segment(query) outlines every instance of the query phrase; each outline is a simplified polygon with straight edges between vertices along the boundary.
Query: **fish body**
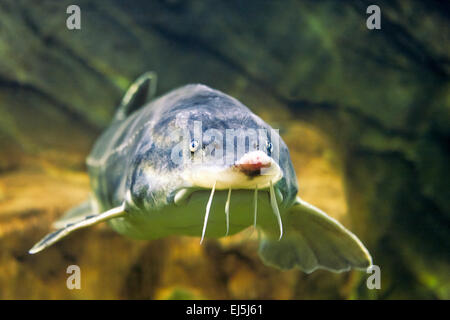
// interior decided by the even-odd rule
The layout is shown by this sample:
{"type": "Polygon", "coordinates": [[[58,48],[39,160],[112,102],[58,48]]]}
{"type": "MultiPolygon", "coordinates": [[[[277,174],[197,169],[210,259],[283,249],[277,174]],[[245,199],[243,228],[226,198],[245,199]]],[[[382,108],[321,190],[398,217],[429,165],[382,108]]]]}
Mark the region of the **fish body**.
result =
{"type": "Polygon", "coordinates": [[[194,236],[216,238],[237,233],[251,226],[260,229],[264,236],[260,245],[260,255],[264,263],[282,269],[299,268],[309,273],[321,267],[336,272],[357,268],[365,268],[371,266],[371,258],[367,250],[353,234],[323,212],[297,197],[297,179],[286,144],[275,130],[235,98],[201,84],[186,85],[151,101],[154,74],[148,73],[140,77],[128,90],[111,124],[98,139],[86,161],[93,193],[88,201],[71,210],[55,223],[56,230],[45,237],[31,249],[30,253],[38,252],[78,229],[105,221],[118,233],[137,239],[154,239],[172,235],[194,236]]]}
{"type": "MultiPolygon", "coordinates": [[[[191,180],[183,178],[185,166],[180,166],[171,159],[173,150],[179,142],[171,133],[182,128],[190,129],[188,134],[194,137],[194,122],[201,122],[203,132],[210,129],[223,130],[246,130],[250,128],[271,130],[270,126],[263,121],[237,100],[218,91],[203,85],[186,85],[169,93],[164,96],[149,103],[125,119],[116,121],[110,126],[98,140],[87,159],[87,163],[93,194],[93,201],[99,212],[121,205],[125,199],[129,215],[109,221],[111,226],[117,231],[131,237],[143,239],[152,239],[173,234],[198,236],[201,232],[203,224],[204,209],[210,193],[207,188],[201,188],[192,196],[192,200],[179,205],[173,205],[176,192],[183,188],[196,187],[191,180]]],[[[230,211],[243,213],[230,215],[230,235],[252,225],[253,187],[252,190],[233,193],[230,211]]],[[[217,187],[208,223],[207,236],[218,237],[224,236],[226,227],[224,209],[229,185],[224,188],[217,187]]],[[[291,161],[283,156],[284,167],[283,177],[279,183],[287,186],[282,191],[286,203],[294,201],[297,190],[297,182],[291,161]]],[[[273,218],[272,210],[262,210],[271,206],[267,204],[268,197],[259,197],[260,202],[258,215],[261,220],[273,218]]],[[[248,181],[256,180],[255,177],[245,177],[248,181]]],[[[288,149],[281,140],[283,149],[288,149]]],[[[225,143],[222,151],[227,152],[225,143]]],[[[203,148],[207,147],[204,140],[203,148]]]]}

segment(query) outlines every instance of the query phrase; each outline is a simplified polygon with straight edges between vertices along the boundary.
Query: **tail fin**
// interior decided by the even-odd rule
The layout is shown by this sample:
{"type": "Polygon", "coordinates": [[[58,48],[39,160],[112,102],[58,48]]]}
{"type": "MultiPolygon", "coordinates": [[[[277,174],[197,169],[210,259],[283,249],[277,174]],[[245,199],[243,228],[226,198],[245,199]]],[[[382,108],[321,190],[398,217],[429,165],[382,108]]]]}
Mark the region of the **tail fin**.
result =
{"type": "Polygon", "coordinates": [[[282,269],[299,268],[309,274],[320,267],[334,272],[348,271],[352,268],[365,269],[372,265],[372,260],[368,251],[357,237],[335,220],[319,209],[298,198],[296,202],[284,217],[285,234],[281,240],[271,236],[261,241],[259,252],[260,256],[265,264],[282,269]]]}

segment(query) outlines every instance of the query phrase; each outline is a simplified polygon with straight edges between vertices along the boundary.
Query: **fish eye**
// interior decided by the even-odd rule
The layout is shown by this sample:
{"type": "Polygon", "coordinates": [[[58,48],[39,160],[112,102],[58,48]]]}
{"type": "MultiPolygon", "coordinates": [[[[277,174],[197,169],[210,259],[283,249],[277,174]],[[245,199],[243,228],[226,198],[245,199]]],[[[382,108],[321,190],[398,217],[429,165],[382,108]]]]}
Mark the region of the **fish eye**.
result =
{"type": "Polygon", "coordinates": [[[194,139],[194,140],[191,141],[189,145],[189,150],[190,148],[191,153],[193,153],[198,149],[199,143],[198,141],[194,139]]]}
{"type": "Polygon", "coordinates": [[[270,141],[266,141],[266,147],[268,154],[271,154],[273,151],[273,145],[270,141]]]}

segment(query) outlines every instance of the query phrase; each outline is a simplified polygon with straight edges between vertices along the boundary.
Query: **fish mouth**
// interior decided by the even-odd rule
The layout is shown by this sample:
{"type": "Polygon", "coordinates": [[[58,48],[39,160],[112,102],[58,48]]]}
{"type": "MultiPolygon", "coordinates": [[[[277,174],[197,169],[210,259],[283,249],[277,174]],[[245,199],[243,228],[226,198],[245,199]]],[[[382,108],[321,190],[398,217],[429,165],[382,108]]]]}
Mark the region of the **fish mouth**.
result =
{"type": "Polygon", "coordinates": [[[197,165],[192,167],[181,175],[183,180],[189,185],[195,188],[206,189],[210,189],[215,185],[215,190],[242,189],[252,190],[256,188],[261,189],[269,188],[270,183],[275,184],[283,177],[282,170],[274,160],[262,151],[253,151],[247,153],[232,165],[226,166],[204,165],[197,165]]]}
{"type": "Polygon", "coordinates": [[[279,213],[278,203],[283,201],[282,195],[278,188],[274,189],[274,184],[281,180],[283,176],[282,170],[274,160],[261,151],[253,151],[246,154],[232,165],[228,167],[201,166],[195,167],[184,173],[183,179],[192,186],[177,189],[173,200],[175,205],[182,205],[190,201],[193,196],[197,193],[210,193],[209,199],[206,204],[205,211],[204,224],[200,243],[202,243],[205,235],[209,214],[215,191],[220,191],[227,190],[228,194],[225,206],[225,211],[227,222],[227,236],[229,229],[229,207],[232,190],[246,190],[254,192],[253,202],[254,206],[254,227],[256,227],[258,195],[258,191],[266,192],[269,196],[269,199],[273,212],[277,218],[280,229],[280,238],[282,237],[283,231],[280,212],[279,213]]]}

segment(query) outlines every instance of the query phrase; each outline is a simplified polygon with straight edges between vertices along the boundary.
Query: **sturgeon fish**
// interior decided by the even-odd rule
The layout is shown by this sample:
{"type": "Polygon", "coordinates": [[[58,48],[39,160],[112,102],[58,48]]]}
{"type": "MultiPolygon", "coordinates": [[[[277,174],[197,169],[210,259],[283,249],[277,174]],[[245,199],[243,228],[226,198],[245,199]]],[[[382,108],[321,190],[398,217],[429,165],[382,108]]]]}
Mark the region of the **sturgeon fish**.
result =
{"type": "Polygon", "coordinates": [[[156,74],[149,71],[138,78],[130,87],[123,98],[111,124],[98,139],[86,161],[92,190],[90,199],[69,211],[53,225],[56,230],[47,235],[30,249],[31,254],[39,252],[77,230],[106,221],[117,233],[136,239],[156,239],[171,235],[184,235],[205,238],[217,238],[235,234],[251,226],[261,231],[259,254],[264,264],[284,270],[298,268],[309,274],[319,268],[337,272],[369,268],[372,264],[371,256],[359,239],[342,225],[319,209],[299,198],[297,180],[287,147],[277,132],[235,98],[202,84],[190,84],[174,90],[158,98],[153,98],[156,86],[156,74]]]}

